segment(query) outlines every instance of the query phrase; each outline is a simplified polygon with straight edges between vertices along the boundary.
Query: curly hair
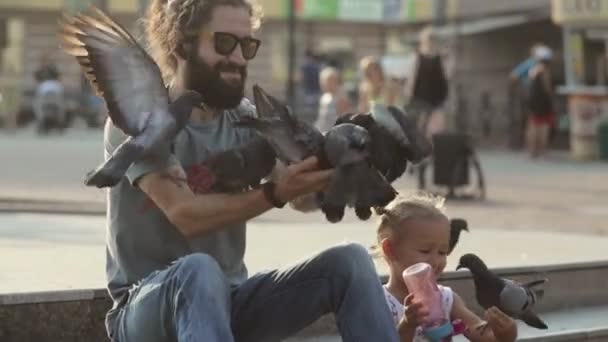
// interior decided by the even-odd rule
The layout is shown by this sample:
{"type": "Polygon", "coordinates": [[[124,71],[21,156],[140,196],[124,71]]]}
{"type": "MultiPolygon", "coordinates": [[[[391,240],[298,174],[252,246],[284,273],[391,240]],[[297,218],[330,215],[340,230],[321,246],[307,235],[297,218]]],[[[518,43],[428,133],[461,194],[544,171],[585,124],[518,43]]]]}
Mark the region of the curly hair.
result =
{"type": "Polygon", "coordinates": [[[257,30],[261,26],[262,14],[261,7],[253,0],[153,0],[148,8],[146,15],[143,21],[145,28],[147,42],[150,52],[158,64],[165,80],[171,80],[175,75],[177,67],[177,61],[174,55],[184,44],[196,42],[201,28],[211,20],[211,15],[215,7],[223,5],[237,7],[243,7],[247,9],[251,17],[251,25],[253,30],[257,30]]]}

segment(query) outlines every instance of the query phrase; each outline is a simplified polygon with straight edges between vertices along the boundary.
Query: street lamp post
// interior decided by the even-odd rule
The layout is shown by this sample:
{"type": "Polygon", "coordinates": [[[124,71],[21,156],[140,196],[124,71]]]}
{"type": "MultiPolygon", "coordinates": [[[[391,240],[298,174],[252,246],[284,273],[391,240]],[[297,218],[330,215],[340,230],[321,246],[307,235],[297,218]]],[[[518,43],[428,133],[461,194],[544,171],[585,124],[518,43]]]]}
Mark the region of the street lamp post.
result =
{"type": "Polygon", "coordinates": [[[294,79],[296,50],[295,39],[296,14],[295,5],[295,0],[288,0],[288,66],[287,89],[287,100],[289,105],[293,109],[295,105],[295,88],[294,79]]]}

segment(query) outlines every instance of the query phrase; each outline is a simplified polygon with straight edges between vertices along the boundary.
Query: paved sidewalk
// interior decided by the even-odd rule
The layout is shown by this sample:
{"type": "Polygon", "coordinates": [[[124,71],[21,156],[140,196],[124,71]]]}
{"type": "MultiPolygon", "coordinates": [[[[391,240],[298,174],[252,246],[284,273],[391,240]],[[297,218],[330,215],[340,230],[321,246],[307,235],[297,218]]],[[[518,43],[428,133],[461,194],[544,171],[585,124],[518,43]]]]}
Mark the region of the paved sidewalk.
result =
{"type": "MultiPolygon", "coordinates": [[[[567,262],[606,259],[605,249],[608,235],[608,163],[571,161],[565,153],[552,153],[547,159],[533,162],[520,153],[501,151],[482,151],[480,155],[488,186],[488,198],[485,202],[467,201],[448,201],[448,213],[454,217],[465,217],[469,222],[471,233],[462,235],[462,244],[455,254],[465,251],[477,251],[490,261],[493,267],[567,262]]],[[[98,287],[103,285],[104,245],[104,216],[42,216],[22,214],[0,214],[0,291],[19,291],[83,287],[98,287]]],[[[77,209],[84,204],[89,212],[104,212],[105,191],[85,187],[82,182],[85,173],[101,161],[101,130],[74,130],[63,136],[38,137],[31,131],[20,132],[15,135],[0,134],[0,160],[4,160],[0,182],[0,209],[11,203],[1,199],[20,198],[24,202],[51,201],[67,201],[65,206],[77,209]]],[[[340,224],[328,224],[320,213],[303,214],[287,209],[273,210],[252,222],[249,238],[247,256],[252,271],[284,265],[330,245],[344,241],[355,241],[368,245],[374,242],[375,221],[360,222],[350,212],[340,224]]],[[[416,181],[407,174],[395,184],[400,190],[411,191],[416,181]]]]}
{"type": "MultiPolygon", "coordinates": [[[[19,214],[1,214],[0,219],[0,293],[5,293],[105,287],[105,219],[99,216],[70,216],[19,214]]],[[[458,255],[468,252],[475,252],[484,258],[491,267],[508,267],[606,260],[605,247],[608,243],[608,237],[599,237],[560,233],[526,232],[510,232],[488,228],[462,234],[461,241],[448,263],[446,271],[456,269],[458,255]]],[[[364,223],[347,223],[336,225],[325,223],[286,223],[265,218],[253,220],[250,225],[246,258],[251,273],[266,269],[285,267],[329,246],[345,242],[356,242],[369,247],[375,240],[374,226],[364,223]]],[[[382,259],[377,259],[378,272],[383,274],[387,271],[382,259]]]]}
{"type": "MultiPolygon", "coordinates": [[[[480,156],[488,186],[488,200],[483,202],[452,201],[448,203],[449,214],[466,217],[474,229],[483,229],[487,226],[508,230],[533,230],[575,232],[589,234],[608,234],[608,183],[608,162],[579,162],[570,160],[567,154],[555,151],[546,160],[530,161],[524,154],[506,151],[481,151],[480,156]]],[[[98,211],[103,211],[104,191],[85,187],[82,183],[84,174],[102,160],[101,140],[103,135],[100,130],[73,129],[64,136],[37,137],[32,131],[25,130],[14,135],[0,134],[0,160],[5,161],[0,179],[0,208],[3,198],[58,200],[97,205],[98,211]]],[[[273,210],[265,217],[282,222],[302,221],[323,222],[321,215],[296,216],[291,210],[273,210]]],[[[395,184],[401,190],[412,190],[416,181],[407,174],[395,184]]]]}

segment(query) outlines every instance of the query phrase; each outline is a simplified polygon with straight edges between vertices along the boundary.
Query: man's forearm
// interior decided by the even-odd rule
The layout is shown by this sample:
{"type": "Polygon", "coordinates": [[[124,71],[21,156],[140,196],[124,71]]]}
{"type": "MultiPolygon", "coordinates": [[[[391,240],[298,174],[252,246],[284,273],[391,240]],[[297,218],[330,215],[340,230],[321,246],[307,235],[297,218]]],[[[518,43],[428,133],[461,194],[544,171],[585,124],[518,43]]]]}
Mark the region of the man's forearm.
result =
{"type": "Polygon", "coordinates": [[[247,221],[273,208],[273,205],[267,201],[261,189],[256,189],[244,193],[232,194],[214,194],[196,195],[189,201],[187,201],[175,208],[173,213],[168,215],[172,221],[186,237],[193,237],[206,234],[220,229],[224,226],[247,221]]]}

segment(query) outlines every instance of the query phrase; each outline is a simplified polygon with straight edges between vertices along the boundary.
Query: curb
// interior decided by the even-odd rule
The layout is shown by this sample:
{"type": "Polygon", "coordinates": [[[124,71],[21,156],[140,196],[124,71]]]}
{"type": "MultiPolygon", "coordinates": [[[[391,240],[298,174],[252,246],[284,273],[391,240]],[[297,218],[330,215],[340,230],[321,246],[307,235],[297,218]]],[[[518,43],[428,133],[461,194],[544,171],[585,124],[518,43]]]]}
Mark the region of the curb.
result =
{"type": "Polygon", "coordinates": [[[0,198],[0,213],[39,213],[54,214],[77,215],[90,215],[101,216],[105,215],[106,211],[105,203],[100,202],[64,201],[52,200],[34,199],[12,198],[0,198]]]}

